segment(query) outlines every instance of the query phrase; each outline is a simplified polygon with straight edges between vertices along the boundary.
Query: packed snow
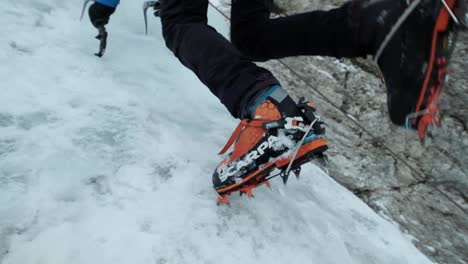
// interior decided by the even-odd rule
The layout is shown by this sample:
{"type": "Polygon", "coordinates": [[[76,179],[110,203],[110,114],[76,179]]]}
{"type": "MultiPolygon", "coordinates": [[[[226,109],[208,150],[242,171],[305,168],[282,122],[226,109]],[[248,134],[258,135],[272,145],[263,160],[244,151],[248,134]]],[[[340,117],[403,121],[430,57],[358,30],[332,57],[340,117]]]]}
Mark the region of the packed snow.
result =
{"type": "MultiPolygon", "coordinates": [[[[400,263],[432,263],[411,244],[409,237],[401,233],[395,225],[380,217],[356,197],[313,165],[304,166],[300,182],[292,178],[287,186],[283,186],[280,179],[273,180],[273,190],[264,187],[255,190],[255,199],[233,196],[231,207],[215,205],[216,196],[211,183],[212,172],[222,158],[216,155],[237,124],[215,97],[166,48],[160,32],[160,21],[150,17],[150,36],[145,36],[140,2],[124,1],[111,19],[107,53],[101,60],[92,54],[98,50],[98,42],[92,37],[97,33],[86,18],[79,22],[82,1],[36,0],[4,1],[0,7],[0,77],[2,81],[0,101],[0,264],[33,264],[206,263],[400,263]]],[[[227,35],[228,23],[211,9],[210,22],[227,35]]]]}

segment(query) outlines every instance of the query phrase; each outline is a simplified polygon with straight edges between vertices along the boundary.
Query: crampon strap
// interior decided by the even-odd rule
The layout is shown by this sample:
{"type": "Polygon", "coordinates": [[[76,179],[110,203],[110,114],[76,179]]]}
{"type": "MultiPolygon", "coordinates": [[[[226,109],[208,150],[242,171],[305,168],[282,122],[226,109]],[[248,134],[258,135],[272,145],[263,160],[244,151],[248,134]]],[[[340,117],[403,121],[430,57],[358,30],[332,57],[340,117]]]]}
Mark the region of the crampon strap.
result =
{"type": "Polygon", "coordinates": [[[264,123],[269,122],[266,120],[255,120],[243,119],[236,128],[229,139],[226,144],[223,148],[218,154],[221,155],[225,154],[228,149],[230,148],[237,138],[244,128],[249,127],[262,127],[264,123]]]}
{"type": "Polygon", "coordinates": [[[429,96],[428,101],[428,106],[424,115],[420,119],[418,123],[418,135],[421,140],[425,138],[427,127],[431,125],[440,126],[441,122],[439,116],[439,104],[441,93],[444,87],[445,80],[444,79],[448,71],[446,66],[447,62],[445,58],[439,58],[437,62],[438,66],[437,76],[437,82],[431,87],[429,96]]]}
{"type": "Polygon", "coordinates": [[[427,99],[427,107],[422,111],[408,115],[407,120],[407,125],[411,119],[413,124],[418,131],[418,136],[421,141],[424,141],[426,134],[428,126],[440,126],[441,122],[439,115],[439,104],[442,91],[444,87],[445,81],[444,79],[448,71],[446,65],[447,67],[447,62],[446,58],[442,57],[437,60],[437,64],[438,68],[437,73],[437,77],[436,81],[430,89],[428,98],[427,99]]]}

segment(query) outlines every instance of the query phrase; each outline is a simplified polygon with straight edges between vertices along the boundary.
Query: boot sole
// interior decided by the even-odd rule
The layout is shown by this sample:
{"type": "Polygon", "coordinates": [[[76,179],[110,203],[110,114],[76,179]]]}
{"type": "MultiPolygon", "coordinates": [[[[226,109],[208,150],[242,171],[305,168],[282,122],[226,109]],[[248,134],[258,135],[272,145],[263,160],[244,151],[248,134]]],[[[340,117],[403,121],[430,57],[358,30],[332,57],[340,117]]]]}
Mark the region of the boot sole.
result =
{"type": "MultiPolygon", "coordinates": [[[[215,188],[216,192],[222,197],[232,194],[233,192],[240,191],[244,190],[246,188],[251,189],[259,186],[270,179],[280,175],[281,174],[276,174],[272,176],[269,174],[276,169],[285,170],[291,160],[288,158],[282,158],[269,163],[263,166],[262,168],[255,171],[241,181],[231,185],[218,189],[215,188]]],[[[296,168],[308,162],[317,156],[323,154],[328,148],[327,143],[325,139],[317,139],[312,141],[301,146],[301,147],[291,168],[296,168]]]]}

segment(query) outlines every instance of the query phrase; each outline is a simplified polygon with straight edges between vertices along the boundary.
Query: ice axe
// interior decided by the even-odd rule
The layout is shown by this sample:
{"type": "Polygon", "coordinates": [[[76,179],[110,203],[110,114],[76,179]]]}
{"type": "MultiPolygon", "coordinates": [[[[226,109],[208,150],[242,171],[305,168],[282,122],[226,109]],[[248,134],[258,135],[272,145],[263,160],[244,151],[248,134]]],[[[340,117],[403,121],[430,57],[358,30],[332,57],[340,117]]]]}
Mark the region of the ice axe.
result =
{"type": "Polygon", "coordinates": [[[84,1],[81,14],[80,19],[80,21],[83,19],[84,13],[87,6],[89,2],[94,2],[94,0],[84,0],[84,1]]]}
{"type": "Polygon", "coordinates": [[[155,16],[159,16],[159,1],[145,1],[143,4],[143,10],[145,26],[145,32],[146,36],[148,33],[148,29],[147,14],[147,10],[151,7],[153,7],[155,10],[155,16]]]}

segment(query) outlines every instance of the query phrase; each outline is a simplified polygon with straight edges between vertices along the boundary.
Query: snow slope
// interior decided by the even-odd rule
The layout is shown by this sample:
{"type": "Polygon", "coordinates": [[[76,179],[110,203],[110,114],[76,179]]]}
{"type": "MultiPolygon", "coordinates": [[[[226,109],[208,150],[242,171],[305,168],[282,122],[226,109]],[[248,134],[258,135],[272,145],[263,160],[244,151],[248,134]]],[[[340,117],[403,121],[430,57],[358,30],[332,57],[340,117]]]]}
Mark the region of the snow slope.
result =
{"type": "MultiPolygon", "coordinates": [[[[169,263],[430,263],[393,224],[381,218],[357,198],[312,165],[304,166],[302,181],[291,180],[287,187],[275,180],[273,192],[264,187],[255,191],[256,199],[232,197],[232,207],[217,207],[211,184],[211,174],[221,158],[216,156],[237,123],[195,76],[181,65],[166,48],[159,31],[160,23],[151,17],[149,37],[145,37],[139,1],[124,1],[111,20],[108,52],[102,60],[93,56],[98,44],[93,38],[95,32],[88,21],[78,22],[81,1],[35,0],[6,1],[0,5],[0,75],[1,85],[0,108],[0,264],[169,263]]],[[[226,34],[227,24],[219,15],[212,13],[209,20],[226,34]]]]}

